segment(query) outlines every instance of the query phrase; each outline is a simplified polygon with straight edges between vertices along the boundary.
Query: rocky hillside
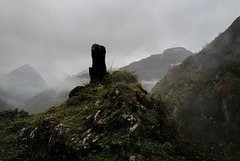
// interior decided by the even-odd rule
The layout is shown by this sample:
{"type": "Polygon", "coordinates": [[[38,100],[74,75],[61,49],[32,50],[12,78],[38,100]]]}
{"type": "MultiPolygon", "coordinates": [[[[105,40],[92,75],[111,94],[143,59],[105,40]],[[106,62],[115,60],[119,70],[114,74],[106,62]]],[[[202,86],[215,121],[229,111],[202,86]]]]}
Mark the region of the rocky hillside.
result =
{"type": "Polygon", "coordinates": [[[216,38],[199,53],[186,59],[182,64],[170,70],[167,74],[164,79],[157,83],[155,87],[152,89],[152,93],[157,96],[159,94],[165,95],[166,97],[176,99],[178,106],[175,111],[177,116],[181,119],[185,128],[195,136],[199,136],[205,140],[219,142],[226,147],[226,153],[239,158],[240,141],[239,137],[240,131],[240,111],[239,107],[240,103],[240,16],[232,24],[228,29],[216,38]]]}
{"type": "Polygon", "coordinates": [[[40,92],[44,89],[46,88],[46,84],[44,80],[40,74],[33,68],[30,65],[26,64],[14,70],[8,74],[0,78],[0,86],[1,94],[0,99],[1,99],[6,102],[13,105],[20,106],[24,104],[24,102],[36,94],[40,92]]]}
{"type": "Polygon", "coordinates": [[[216,153],[215,148],[195,142],[191,142],[187,141],[181,137],[181,133],[177,123],[175,122],[170,114],[171,104],[161,99],[157,100],[150,98],[146,91],[142,89],[141,85],[137,83],[136,79],[132,74],[125,72],[114,72],[112,75],[108,74],[102,82],[77,87],[70,92],[69,99],[60,106],[51,108],[47,111],[15,122],[11,124],[1,132],[0,143],[0,160],[68,160],[132,160],[166,160],[170,161],[181,160],[195,160],[193,161],[207,160],[211,161],[218,160],[216,153]]]}
{"type": "MultiPolygon", "coordinates": [[[[3,136],[1,135],[3,130],[9,126],[14,126],[14,124],[12,123],[16,122],[20,123],[22,121],[19,121],[29,116],[28,113],[22,110],[20,111],[17,110],[19,109],[7,109],[9,110],[1,111],[0,114],[0,134],[1,138],[3,136]]],[[[13,129],[18,130],[20,130],[16,127],[13,129]]],[[[0,150],[2,150],[2,146],[0,146],[0,150]]],[[[0,159],[4,159],[5,158],[0,158],[0,159]]]]}
{"type": "Polygon", "coordinates": [[[177,47],[175,48],[171,48],[166,50],[161,54],[151,55],[151,56],[136,62],[134,62],[122,68],[123,69],[134,72],[137,75],[138,79],[146,90],[151,91],[151,88],[160,80],[165,76],[168,70],[182,63],[183,60],[192,55],[193,55],[193,53],[181,47],[177,47]]]}

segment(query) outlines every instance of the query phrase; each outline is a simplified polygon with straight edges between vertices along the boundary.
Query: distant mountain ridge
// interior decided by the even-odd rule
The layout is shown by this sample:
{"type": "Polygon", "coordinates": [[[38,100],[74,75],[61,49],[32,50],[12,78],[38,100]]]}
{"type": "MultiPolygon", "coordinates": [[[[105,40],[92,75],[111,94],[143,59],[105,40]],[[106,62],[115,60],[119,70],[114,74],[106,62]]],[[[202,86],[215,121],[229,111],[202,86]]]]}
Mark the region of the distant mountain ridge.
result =
{"type": "Polygon", "coordinates": [[[174,48],[166,49],[162,54],[158,54],[152,55],[146,58],[136,62],[134,62],[120,69],[124,69],[130,71],[134,71],[137,76],[139,80],[148,91],[152,90],[151,89],[155,84],[158,81],[164,77],[168,70],[182,63],[182,61],[193,54],[192,52],[182,47],[178,47],[174,48]]]}

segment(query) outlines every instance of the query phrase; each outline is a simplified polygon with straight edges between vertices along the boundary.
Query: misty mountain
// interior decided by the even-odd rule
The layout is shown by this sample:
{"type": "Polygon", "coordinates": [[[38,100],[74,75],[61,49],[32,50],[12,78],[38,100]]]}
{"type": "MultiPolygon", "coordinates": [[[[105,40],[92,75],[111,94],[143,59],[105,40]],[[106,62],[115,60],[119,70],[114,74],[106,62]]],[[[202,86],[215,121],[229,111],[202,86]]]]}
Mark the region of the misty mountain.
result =
{"type": "Polygon", "coordinates": [[[69,92],[68,90],[62,91],[57,91],[53,89],[48,89],[36,95],[27,101],[26,102],[24,106],[24,110],[30,113],[30,114],[43,112],[47,110],[51,107],[54,106],[58,106],[62,104],[68,97],[69,92]]]}
{"type": "Polygon", "coordinates": [[[0,78],[0,86],[1,94],[0,99],[1,99],[6,102],[14,105],[18,107],[24,104],[25,101],[37,94],[46,88],[47,85],[42,77],[34,68],[27,64],[26,64],[16,69],[4,76],[0,78]]]}
{"type": "Polygon", "coordinates": [[[175,47],[177,48],[171,48],[166,50],[161,54],[156,54],[146,58],[139,61],[134,62],[122,68],[129,71],[133,71],[137,75],[138,79],[142,84],[144,88],[150,91],[151,89],[157,82],[158,81],[164,77],[168,70],[182,63],[182,61],[193,54],[192,52],[185,49],[186,48],[179,47],[175,47]]]}
{"type": "Polygon", "coordinates": [[[90,79],[90,77],[88,73],[88,70],[83,70],[83,71],[77,74],[70,76],[66,77],[66,79],[58,84],[55,88],[57,89],[55,90],[69,90],[69,91],[76,87],[76,86],[83,85],[89,83],[90,79]]]}
{"type": "Polygon", "coordinates": [[[75,75],[69,76],[63,81],[58,84],[54,87],[49,88],[37,94],[33,97],[26,101],[23,109],[32,114],[35,113],[35,114],[38,113],[43,112],[47,110],[51,107],[53,106],[57,106],[61,105],[64,101],[68,99],[69,93],[71,90],[77,86],[81,86],[86,84],[89,83],[90,78],[87,70],[85,70],[75,75]]]}
{"type": "Polygon", "coordinates": [[[240,140],[239,136],[240,132],[240,57],[240,17],[238,17],[231,25],[228,29],[217,37],[201,51],[197,54],[188,58],[180,65],[172,69],[170,69],[165,77],[153,87],[152,91],[153,95],[161,94],[167,98],[174,99],[178,105],[175,111],[177,117],[182,120],[184,126],[192,135],[197,136],[209,141],[218,141],[233,153],[240,149],[240,140]]]}

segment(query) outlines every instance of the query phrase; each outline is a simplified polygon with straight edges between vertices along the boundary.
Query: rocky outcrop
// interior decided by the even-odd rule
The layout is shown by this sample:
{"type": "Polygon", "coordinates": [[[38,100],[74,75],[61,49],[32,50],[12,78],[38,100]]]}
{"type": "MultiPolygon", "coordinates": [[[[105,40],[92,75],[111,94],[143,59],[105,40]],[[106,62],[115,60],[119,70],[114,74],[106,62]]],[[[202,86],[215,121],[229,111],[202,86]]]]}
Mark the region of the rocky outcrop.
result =
{"type": "MultiPolygon", "coordinates": [[[[61,123],[61,121],[52,116],[47,117],[41,120],[36,126],[29,129],[25,127],[20,131],[20,135],[19,142],[27,144],[30,146],[35,159],[53,160],[57,155],[64,160],[68,160],[84,158],[88,156],[92,153],[104,151],[109,151],[118,157],[123,157],[119,152],[123,147],[125,151],[133,151],[130,153],[134,154],[133,148],[136,141],[144,139],[160,140],[164,141],[168,137],[174,138],[176,133],[174,124],[170,125],[164,112],[157,108],[152,101],[152,100],[145,98],[145,94],[142,93],[143,90],[139,84],[132,88],[127,84],[123,82],[119,82],[114,85],[111,90],[106,90],[106,85],[80,87],[75,89],[81,91],[80,93],[74,92],[70,99],[79,99],[78,96],[85,91],[90,91],[99,92],[102,90],[106,91],[101,97],[97,98],[93,106],[83,117],[82,124],[83,129],[77,133],[78,137],[77,138],[73,135],[69,138],[70,135],[76,130],[72,127],[65,123],[61,123]],[[169,127],[173,128],[171,131],[166,129],[167,123],[169,127]]],[[[129,156],[131,160],[135,157],[129,156]]],[[[81,101],[83,101],[90,98],[86,98],[81,101]]]]}
{"type": "Polygon", "coordinates": [[[105,56],[106,52],[105,47],[97,44],[93,44],[91,49],[92,63],[92,67],[89,68],[90,82],[91,83],[97,82],[102,80],[103,79],[106,72],[105,56]]]}
{"type": "Polygon", "coordinates": [[[70,90],[69,97],[70,98],[77,95],[80,91],[81,93],[82,88],[83,89],[85,88],[83,86],[79,86],[75,87],[71,92],[70,90]]]}

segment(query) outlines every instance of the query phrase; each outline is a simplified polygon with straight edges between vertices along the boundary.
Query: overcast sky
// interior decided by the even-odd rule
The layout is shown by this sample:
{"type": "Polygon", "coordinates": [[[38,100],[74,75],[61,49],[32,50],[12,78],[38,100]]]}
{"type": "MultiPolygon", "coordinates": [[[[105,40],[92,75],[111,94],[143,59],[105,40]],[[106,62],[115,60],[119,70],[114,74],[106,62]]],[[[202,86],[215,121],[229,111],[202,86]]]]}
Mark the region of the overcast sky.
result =
{"type": "Polygon", "coordinates": [[[219,33],[224,31],[240,14],[240,0],[0,0],[0,75],[7,73],[25,64],[29,64],[39,71],[40,73],[48,83],[52,84],[68,75],[76,74],[91,66],[90,48],[93,43],[98,43],[105,46],[107,50],[107,55],[106,59],[108,68],[113,62],[113,67],[120,67],[154,54],[161,53],[168,48],[180,46],[197,53],[207,43],[212,41],[219,33]]]}

